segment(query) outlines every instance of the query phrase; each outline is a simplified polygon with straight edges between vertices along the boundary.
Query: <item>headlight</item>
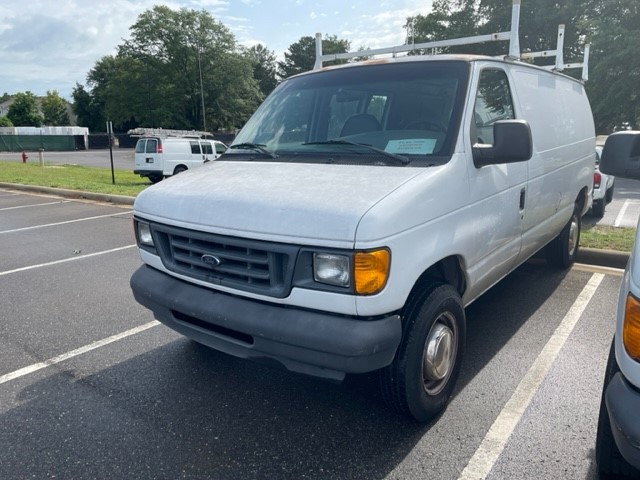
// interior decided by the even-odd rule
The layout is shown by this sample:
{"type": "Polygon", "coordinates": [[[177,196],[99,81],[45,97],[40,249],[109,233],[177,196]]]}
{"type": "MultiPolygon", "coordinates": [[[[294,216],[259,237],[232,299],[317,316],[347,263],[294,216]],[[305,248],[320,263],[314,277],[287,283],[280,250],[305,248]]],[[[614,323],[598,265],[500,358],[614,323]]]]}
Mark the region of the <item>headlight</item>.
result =
{"type": "Polygon", "coordinates": [[[137,238],[140,245],[149,246],[153,247],[154,245],[153,239],[150,228],[150,225],[147,223],[139,221],[135,221],[136,228],[137,238]]]}
{"type": "Polygon", "coordinates": [[[350,264],[349,257],[345,255],[341,255],[325,253],[314,253],[313,258],[313,263],[314,281],[344,287],[349,287],[351,278],[350,271],[350,264]]]}
{"type": "Polygon", "coordinates": [[[623,328],[623,343],[626,350],[630,357],[634,358],[636,361],[640,361],[640,301],[631,295],[628,295],[625,306],[625,314],[623,328]]]}

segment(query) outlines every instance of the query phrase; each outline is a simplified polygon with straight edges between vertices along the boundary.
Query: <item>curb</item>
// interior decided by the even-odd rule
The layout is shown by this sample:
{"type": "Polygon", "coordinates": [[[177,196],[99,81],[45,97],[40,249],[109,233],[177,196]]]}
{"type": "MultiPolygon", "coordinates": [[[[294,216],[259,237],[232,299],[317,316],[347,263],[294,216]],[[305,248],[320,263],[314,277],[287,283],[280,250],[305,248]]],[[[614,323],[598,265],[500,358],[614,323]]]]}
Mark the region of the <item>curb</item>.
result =
{"type": "Polygon", "coordinates": [[[592,265],[596,265],[614,268],[625,269],[630,256],[630,252],[625,252],[587,248],[579,247],[576,260],[576,262],[592,265]]]}
{"type": "MultiPolygon", "coordinates": [[[[135,197],[119,195],[103,194],[75,190],[8,183],[4,183],[0,182],[0,188],[4,188],[50,194],[70,198],[85,199],[122,205],[133,205],[135,197]]],[[[630,255],[628,252],[621,252],[617,251],[586,248],[581,247],[578,251],[576,261],[580,263],[621,269],[625,269],[630,255]]]]}
{"type": "Polygon", "coordinates": [[[76,190],[37,186],[8,183],[4,183],[0,182],[0,188],[4,188],[39,193],[43,193],[61,196],[66,198],[85,199],[96,201],[111,203],[119,205],[134,205],[135,197],[121,195],[105,194],[76,190]]]}

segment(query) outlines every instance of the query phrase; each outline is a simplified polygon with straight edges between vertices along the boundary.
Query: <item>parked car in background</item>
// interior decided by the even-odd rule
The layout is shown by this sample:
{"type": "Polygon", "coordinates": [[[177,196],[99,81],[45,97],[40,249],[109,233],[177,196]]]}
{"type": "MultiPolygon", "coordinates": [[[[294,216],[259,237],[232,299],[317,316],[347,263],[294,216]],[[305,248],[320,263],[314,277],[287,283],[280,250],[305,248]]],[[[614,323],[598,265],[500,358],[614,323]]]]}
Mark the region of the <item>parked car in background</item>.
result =
{"type": "Polygon", "coordinates": [[[203,139],[198,132],[191,132],[156,129],[136,129],[141,131],[141,137],[136,144],[134,160],[134,173],[149,178],[152,183],[156,183],[167,177],[201,165],[217,158],[225,152],[228,147],[222,142],[211,139],[203,139]]]}
{"type": "Polygon", "coordinates": [[[607,175],[600,170],[599,166],[603,148],[600,144],[596,148],[596,162],[594,174],[593,202],[591,210],[591,214],[597,217],[603,217],[605,212],[606,206],[613,200],[615,177],[612,175],[607,175]]]}
{"type": "MultiPolygon", "coordinates": [[[[599,470],[603,475],[629,476],[633,478],[640,478],[640,270],[640,237],[636,229],[636,239],[623,278],[620,289],[616,317],[616,329],[606,369],[600,411],[596,444],[596,458],[599,470]]],[[[640,180],[640,170],[637,159],[640,152],[640,132],[620,132],[609,136],[603,150],[600,167],[603,173],[640,180]]]]}

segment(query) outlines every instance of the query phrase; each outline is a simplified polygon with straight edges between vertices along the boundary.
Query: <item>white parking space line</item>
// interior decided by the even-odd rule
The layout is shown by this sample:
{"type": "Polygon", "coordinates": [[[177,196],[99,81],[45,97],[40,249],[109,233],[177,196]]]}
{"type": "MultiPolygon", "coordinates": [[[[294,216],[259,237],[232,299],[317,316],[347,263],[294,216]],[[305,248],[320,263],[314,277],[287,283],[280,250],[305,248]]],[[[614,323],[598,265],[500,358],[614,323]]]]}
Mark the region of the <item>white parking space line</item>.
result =
{"type": "Polygon", "coordinates": [[[630,202],[630,200],[626,199],[618,214],[615,221],[614,222],[614,226],[618,228],[621,224],[625,214],[630,202]]]}
{"type": "Polygon", "coordinates": [[[103,255],[120,251],[132,248],[137,246],[134,244],[103,251],[95,252],[90,254],[80,255],[50,262],[28,266],[6,271],[0,272],[0,276],[3,276],[19,272],[26,271],[58,264],[75,261],[92,257],[103,255]]]}
{"type": "Polygon", "coordinates": [[[45,206],[57,204],[68,203],[72,202],[69,200],[62,200],[64,201],[59,201],[43,203],[28,205],[15,206],[11,207],[0,208],[0,211],[19,209],[26,208],[45,206]]]}
{"type": "Polygon", "coordinates": [[[158,321],[152,321],[137,327],[133,328],[124,332],[94,342],[79,348],[48,359],[42,362],[34,364],[4,375],[0,376],[0,385],[10,381],[27,375],[37,371],[54,365],[64,361],[91,351],[139,333],[160,324],[158,321]]]}
{"type": "Polygon", "coordinates": [[[603,279],[605,274],[594,273],[560,324],[522,380],[507,403],[490,428],[482,442],[460,476],[458,480],[474,480],[485,479],[490,472],[504,448],[508,440],[533,398],[556,358],[603,279]]]}
{"type": "Polygon", "coordinates": [[[0,234],[13,233],[55,226],[85,221],[117,216],[126,214],[130,214],[133,210],[129,210],[119,213],[114,213],[103,215],[83,218],[48,224],[38,225],[28,227],[24,227],[15,229],[0,231],[0,234]]]}

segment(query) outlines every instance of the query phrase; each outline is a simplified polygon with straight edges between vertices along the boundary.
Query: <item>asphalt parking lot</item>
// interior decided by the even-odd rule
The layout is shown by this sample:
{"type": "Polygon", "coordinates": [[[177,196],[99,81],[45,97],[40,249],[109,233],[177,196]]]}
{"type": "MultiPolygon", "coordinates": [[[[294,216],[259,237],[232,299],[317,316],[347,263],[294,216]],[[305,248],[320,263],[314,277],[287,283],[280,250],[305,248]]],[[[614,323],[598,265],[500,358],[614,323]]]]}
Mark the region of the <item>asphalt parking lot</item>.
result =
{"type": "Polygon", "coordinates": [[[615,325],[614,314],[621,271],[578,265],[566,272],[557,272],[534,258],[468,308],[468,346],[462,373],[450,407],[430,425],[420,425],[389,412],[378,396],[373,375],[352,377],[338,385],[234,358],[206,349],[158,324],[147,311],[134,301],[127,282],[140,262],[133,240],[129,207],[0,189],[0,302],[3,312],[0,324],[0,480],[53,478],[62,479],[130,478],[143,479],[271,479],[275,478],[388,479],[597,479],[594,452],[599,403],[606,360],[615,325]]]}

